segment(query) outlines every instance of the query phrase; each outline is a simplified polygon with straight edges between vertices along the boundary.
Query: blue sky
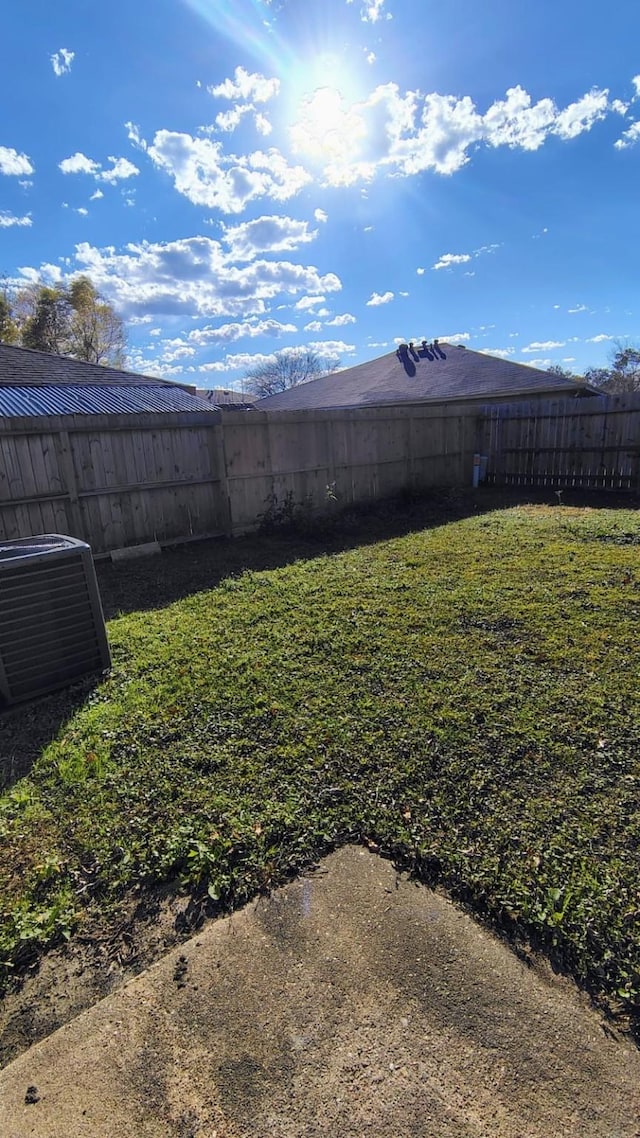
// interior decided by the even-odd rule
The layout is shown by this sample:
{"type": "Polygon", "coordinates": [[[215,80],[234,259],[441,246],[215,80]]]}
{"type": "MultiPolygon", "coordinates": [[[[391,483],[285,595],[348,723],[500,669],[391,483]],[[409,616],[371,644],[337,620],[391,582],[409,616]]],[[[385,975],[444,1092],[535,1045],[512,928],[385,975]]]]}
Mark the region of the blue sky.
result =
{"type": "Polygon", "coordinates": [[[537,367],[557,362],[577,371],[605,362],[616,339],[640,341],[640,6],[636,0],[526,3],[503,0],[163,0],[110,0],[110,4],[9,0],[3,12],[3,108],[0,114],[0,270],[12,281],[61,281],[86,272],[127,321],[132,368],[205,386],[237,386],[246,368],[278,349],[308,344],[348,366],[390,351],[400,339],[448,338],[537,367]]]}

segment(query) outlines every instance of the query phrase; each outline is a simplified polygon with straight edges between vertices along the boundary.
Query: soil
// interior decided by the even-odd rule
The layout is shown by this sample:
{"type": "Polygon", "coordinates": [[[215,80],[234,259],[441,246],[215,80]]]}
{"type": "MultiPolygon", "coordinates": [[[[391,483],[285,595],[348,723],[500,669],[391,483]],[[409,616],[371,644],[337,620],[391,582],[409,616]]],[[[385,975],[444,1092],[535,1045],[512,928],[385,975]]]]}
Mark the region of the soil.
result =
{"type": "MultiPolygon", "coordinates": [[[[34,1018],[21,1037],[24,1043],[112,988],[119,988],[62,1028],[27,1049],[0,1073],[3,1138],[131,1138],[360,1138],[578,1138],[640,1138],[640,1055],[629,1038],[609,1025],[570,981],[554,975],[542,962],[530,966],[447,899],[397,873],[390,863],[359,847],[345,847],[324,861],[320,869],[225,919],[212,921],[136,978],[123,983],[142,962],[140,944],[121,942],[121,952],[101,947],[82,969],[77,949],[48,958],[13,1001],[4,1029],[5,1052],[19,1045],[13,1022],[34,1018]]],[[[185,920],[186,899],[167,899],[149,930],[147,952],[161,951],[185,920]]]]}

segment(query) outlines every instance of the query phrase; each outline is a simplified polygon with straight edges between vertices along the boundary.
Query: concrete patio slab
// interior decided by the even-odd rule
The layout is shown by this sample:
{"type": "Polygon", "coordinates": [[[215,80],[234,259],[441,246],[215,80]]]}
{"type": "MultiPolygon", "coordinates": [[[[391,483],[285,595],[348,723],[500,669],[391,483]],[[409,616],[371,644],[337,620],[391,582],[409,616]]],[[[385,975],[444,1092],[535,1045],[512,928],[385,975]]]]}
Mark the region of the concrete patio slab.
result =
{"type": "Polygon", "coordinates": [[[349,1138],[562,1138],[637,1138],[640,1134],[640,1056],[631,1043],[604,1028],[601,1018],[570,983],[526,966],[503,944],[440,895],[397,876],[392,864],[360,848],[347,846],[324,861],[320,870],[206,929],[119,990],[20,1056],[0,1074],[0,1132],[3,1138],[349,1138]]]}

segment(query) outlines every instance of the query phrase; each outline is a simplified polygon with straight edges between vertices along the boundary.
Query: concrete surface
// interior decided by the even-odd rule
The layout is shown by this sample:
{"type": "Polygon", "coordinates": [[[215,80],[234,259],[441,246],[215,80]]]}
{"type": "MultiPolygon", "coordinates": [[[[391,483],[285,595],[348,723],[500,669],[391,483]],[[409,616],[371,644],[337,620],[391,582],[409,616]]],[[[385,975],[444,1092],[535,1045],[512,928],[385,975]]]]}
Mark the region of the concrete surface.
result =
{"type": "Polygon", "coordinates": [[[604,1030],[601,1018],[569,983],[525,966],[502,944],[439,895],[398,877],[391,864],[359,848],[348,847],[329,857],[316,873],[224,920],[213,922],[198,936],[14,1061],[0,1075],[0,1134],[5,1138],[310,1138],[410,1138],[552,1138],[637,1138],[640,1134],[640,1056],[632,1045],[604,1030]]]}

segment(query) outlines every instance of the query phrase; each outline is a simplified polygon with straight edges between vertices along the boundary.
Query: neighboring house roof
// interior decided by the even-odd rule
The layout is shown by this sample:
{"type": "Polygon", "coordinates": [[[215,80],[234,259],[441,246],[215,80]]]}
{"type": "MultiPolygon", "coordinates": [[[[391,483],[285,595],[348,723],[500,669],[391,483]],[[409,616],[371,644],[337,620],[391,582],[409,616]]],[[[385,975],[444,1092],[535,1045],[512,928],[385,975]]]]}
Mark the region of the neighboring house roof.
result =
{"type": "Polygon", "coordinates": [[[65,384],[94,385],[121,385],[135,386],[146,385],[176,387],[172,382],[110,367],[105,367],[52,354],[0,343],[0,385],[48,385],[65,384]]]}
{"type": "Polygon", "coordinates": [[[252,406],[257,400],[257,396],[230,389],[223,389],[219,388],[211,389],[206,389],[196,388],[196,395],[217,407],[221,406],[233,409],[244,409],[252,406]]]}
{"type": "Polygon", "coordinates": [[[275,395],[262,398],[254,406],[261,410],[285,410],[369,406],[430,401],[501,398],[505,401],[538,394],[559,395],[597,394],[589,386],[518,363],[443,342],[434,341],[435,346],[424,341],[420,344],[409,345],[371,361],[306,382],[275,395]]]}
{"type": "Polygon", "coordinates": [[[160,381],[133,385],[120,383],[114,384],[63,384],[11,385],[0,382],[0,417],[88,414],[92,415],[121,414],[214,411],[213,405],[174,385],[164,385],[160,381]]]}

